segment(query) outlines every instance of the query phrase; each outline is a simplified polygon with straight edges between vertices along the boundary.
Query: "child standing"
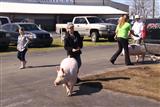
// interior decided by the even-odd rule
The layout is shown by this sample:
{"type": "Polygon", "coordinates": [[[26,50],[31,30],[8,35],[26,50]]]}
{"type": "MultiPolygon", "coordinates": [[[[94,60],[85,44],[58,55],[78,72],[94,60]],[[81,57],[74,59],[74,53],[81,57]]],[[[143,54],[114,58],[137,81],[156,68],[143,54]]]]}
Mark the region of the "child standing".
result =
{"type": "Polygon", "coordinates": [[[29,41],[29,37],[28,39],[27,35],[25,35],[24,30],[25,29],[21,28],[19,29],[19,33],[20,35],[18,37],[17,46],[18,54],[17,52],[17,57],[20,61],[21,65],[20,64],[20,69],[24,69],[26,64],[25,55],[27,51],[29,41]]]}

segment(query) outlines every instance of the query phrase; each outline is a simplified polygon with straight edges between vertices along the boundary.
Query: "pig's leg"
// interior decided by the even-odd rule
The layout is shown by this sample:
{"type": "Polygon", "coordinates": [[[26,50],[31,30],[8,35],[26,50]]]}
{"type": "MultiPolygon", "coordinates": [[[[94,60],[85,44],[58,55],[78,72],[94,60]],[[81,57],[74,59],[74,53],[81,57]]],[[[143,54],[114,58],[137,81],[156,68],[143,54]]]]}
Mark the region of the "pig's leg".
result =
{"type": "Polygon", "coordinates": [[[149,55],[149,58],[152,62],[153,60],[153,56],[151,55],[149,55]]]}
{"type": "Polygon", "coordinates": [[[152,61],[157,61],[157,60],[156,56],[152,55],[150,57],[152,61]]]}
{"type": "Polygon", "coordinates": [[[66,85],[66,88],[67,96],[71,96],[70,85],[69,87],[68,83],[64,84],[66,85]]]}
{"type": "Polygon", "coordinates": [[[66,83],[62,85],[64,86],[63,87],[67,88],[66,89],[66,93],[68,94],[69,90],[67,83],[66,83]]]}
{"type": "Polygon", "coordinates": [[[145,54],[142,54],[142,60],[144,63],[145,54]]]}
{"type": "Polygon", "coordinates": [[[76,83],[71,83],[70,86],[70,92],[72,95],[74,84],[76,83]]]}
{"type": "Polygon", "coordinates": [[[136,62],[139,62],[139,55],[136,55],[136,62]]]}

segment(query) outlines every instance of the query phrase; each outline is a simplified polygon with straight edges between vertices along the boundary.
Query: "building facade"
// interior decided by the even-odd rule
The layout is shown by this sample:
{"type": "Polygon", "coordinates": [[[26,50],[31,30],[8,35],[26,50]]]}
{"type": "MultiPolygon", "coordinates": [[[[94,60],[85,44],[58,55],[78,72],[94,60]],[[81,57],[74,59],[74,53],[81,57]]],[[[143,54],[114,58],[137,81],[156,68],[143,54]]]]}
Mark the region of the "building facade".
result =
{"type": "MultiPolygon", "coordinates": [[[[80,14],[60,13],[62,14],[55,13],[57,14],[47,13],[43,14],[39,13],[20,13],[0,12],[0,15],[9,16],[11,18],[12,22],[15,22],[24,20],[28,20],[37,24],[41,25],[43,29],[48,30],[55,30],[55,27],[56,23],[64,23],[72,21],[72,19],[74,16],[81,15],[94,15],[99,16],[104,18],[109,17],[117,17],[121,14],[118,15],[118,14],[99,14],[94,13],[92,14],[80,14]]],[[[109,6],[122,11],[127,12],[129,11],[129,6],[127,5],[122,4],[114,2],[110,0],[1,0],[1,2],[16,3],[36,4],[47,4],[55,6],[56,5],[63,5],[74,6],[72,5],[87,6],[85,5],[90,6],[109,6]]]]}

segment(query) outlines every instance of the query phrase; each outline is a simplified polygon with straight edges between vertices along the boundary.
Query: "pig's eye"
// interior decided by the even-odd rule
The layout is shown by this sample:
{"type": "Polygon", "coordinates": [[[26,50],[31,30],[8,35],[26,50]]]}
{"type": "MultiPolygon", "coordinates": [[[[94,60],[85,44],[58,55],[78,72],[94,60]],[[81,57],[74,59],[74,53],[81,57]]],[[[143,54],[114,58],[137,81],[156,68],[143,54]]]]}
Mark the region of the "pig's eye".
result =
{"type": "Polygon", "coordinates": [[[62,75],[62,77],[65,77],[65,75],[62,75]]]}

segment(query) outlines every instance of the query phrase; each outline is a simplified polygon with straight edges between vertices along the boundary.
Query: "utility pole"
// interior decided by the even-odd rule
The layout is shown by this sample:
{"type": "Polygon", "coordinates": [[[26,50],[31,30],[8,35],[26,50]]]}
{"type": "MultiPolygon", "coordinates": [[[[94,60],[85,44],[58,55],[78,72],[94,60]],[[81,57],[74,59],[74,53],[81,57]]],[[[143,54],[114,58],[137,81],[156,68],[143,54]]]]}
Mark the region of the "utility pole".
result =
{"type": "Polygon", "coordinates": [[[73,0],[73,4],[75,5],[75,0],[73,0]]]}
{"type": "Polygon", "coordinates": [[[103,7],[105,5],[104,0],[103,1],[103,7]]]}
{"type": "Polygon", "coordinates": [[[153,0],[153,14],[152,18],[156,17],[155,16],[155,0],[153,0]]]}

